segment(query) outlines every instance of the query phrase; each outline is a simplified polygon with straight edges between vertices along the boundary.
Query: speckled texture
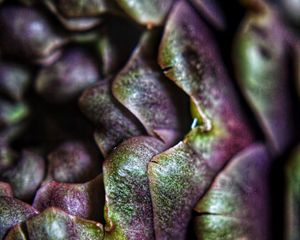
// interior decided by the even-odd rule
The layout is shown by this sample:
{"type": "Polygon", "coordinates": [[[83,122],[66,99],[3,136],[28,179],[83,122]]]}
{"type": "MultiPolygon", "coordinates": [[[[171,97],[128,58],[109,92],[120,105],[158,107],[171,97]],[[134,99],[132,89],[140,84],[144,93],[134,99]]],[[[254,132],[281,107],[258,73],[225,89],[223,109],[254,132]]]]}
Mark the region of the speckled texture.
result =
{"type": "Polygon", "coordinates": [[[45,170],[45,163],[43,158],[39,155],[33,152],[28,150],[24,150],[21,155],[14,167],[7,170],[1,173],[0,172],[0,177],[11,184],[15,197],[22,200],[31,200],[35,194],[36,191],[39,186],[44,178],[45,170]]]}
{"type": "Polygon", "coordinates": [[[149,135],[157,136],[163,140],[167,145],[171,145],[178,141],[178,138],[181,134],[180,130],[181,130],[179,113],[175,108],[179,105],[176,101],[175,89],[170,81],[164,77],[155,61],[155,51],[158,47],[157,40],[158,34],[154,31],[147,31],[142,37],[137,48],[136,48],[127,64],[116,77],[113,82],[112,90],[115,97],[137,117],[146,129],[149,135]]]}
{"type": "Polygon", "coordinates": [[[205,23],[201,20],[190,6],[182,1],[180,1],[173,10],[167,22],[164,34],[160,45],[159,54],[159,63],[166,75],[191,97],[193,117],[197,118],[199,127],[205,132],[213,131],[213,134],[234,135],[232,137],[236,143],[240,142],[248,142],[251,138],[246,120],[243,116],[243,112],[235,93],[234,93],[229,79],[226,73],[222,62],[217,52],[218,49],[210,32],[205,23]],[[239,133],[243,131],[243,136],[239,133]]]}
{"type": "Polygon", "coordinates": [[[42,69],[39,73],[36,80],[35,85],[36,91],[41,95],[50,101],[65,101],[73,99],[79,95],[86,88],[94,83],[101,78],[96,61],[90,54],[83,49],[78,48],[74,48],[66,51],[58,61],[51,65],[42,69]]]}
{"type": "Polygon", "coordinates": [[[285,208],[286,206],[285,213],[285,239],[296,240],[300,238],[299,221],[299,214],[300,207],[299,203],[300,199],[300,193],[299,189],[300,179],[300,146],[298,145],[293,152],[289,158],[285,168],[285,180],[286,184],[285,201],[285,208]]]}
{"type": "Polygon", "coordinates": [[[287,32],[285,32],[284,27],[274,12],[270,9],[266,9],[260,13],[253,13],[248,15],[244,20],[236,37],[236,41],[234,55],[235,64],[240,87],[255,113],[260,124],[267,138],[269,143],[275,151],[280,152],[284,151],[291,143],[295,129],[295,124],[292,119],[293,114],[291,94],[289,92],[289,81],[287,69],[289,67],[287,51],[287,32]]]}
{"type": "Polygon", "coordinates": [[[195,209],[199,215],[195,219],[195,227],[197,239],[258,239],[265,240],[270,239],[269,231],[270,223],[269,201],[268,186],[268,182],[271,164],[266,147],[261,144],[254,144],[244,150],[234,157],[230,163],[226,167],[216,178],[209,189],[201,200],[197,204],[195,209]]]}
{"type": "Polygon", "coordinates": [[[67,213],[76,216],[87,219],[92,220],[101,221],[103,214],[104,200],[104,193],[103,180],[102,175],[100,175],[92,180],[86,183],[82,184],[71,184],[61,183],[53,181],[44,183],[37,193],[34,200],[33,205],[37,210],[42,211],[49,207],[56,207],[61,209],[67,213]]]}
{"type": "Polygon", "coordinates": [[[209,21],[211,23],[219,29],[225,30],[227,24],[223,13],[221,8],[220,7],[220,3],[217,2],[220,0],[191,0],[191,1],[196,7],[199,11],[201,15],[206,17],[209,21]]]}
{"type": "Polygon", "coordinates": [[[105,218],[106,222],[105,231],[105,239],[118,239],[141,240],[154,239],[152,207],[148,182],[147,171],[147,166],[151,158],[158,153],[163,150],[164,146],[160,141],[155,138],[149,137],[135,137],[127,140],[117,147],[109,156],[105,161],[103,168],[105,191],[106,195],[105,218]]]}
{"type": "Polygon", "coordinates": [[[153,205],[155,232],[156,239],[185,239],[187,225],[191,218],[192,208],[200,197],[208,187],[215,174],[209,167],[188,144],[181,142],[179,144],[168,150],[154,157],[149,164],[148,169],[149,182],[152,201],[153,205]]]}
{"type": "Polygon", "coordinates": [[[22,6],[7,6],[0,9],[0,22],[2,34],[1,33],[0,42],[3,49],[9,54],[23,58],[29,59],[29,60],[34,62],[39,61],[55,53],[55,50],[64,44],[67,40],[51,26],[49,19],[36,9],[22,6]]]}
{"type": "Polygon", "coordinates": [[[22,222],[38,213],[34,208],[27,204],[19,200],[15,199],[11,197],[4,196],[0,196],[0,238],[2,239],[3,237],[10,228],[15,225],[22,222]]]}
{"type": "Polygon", "coordinates": [[[113,149],[113,148],[124,140],[132,136],[141,135],[143,134],[143,130],[135,117],[126,109],[113,98],[110,88],[110,83],[107,81],[103,81],[95,85],[84,91],[79,101],[79,104],[82,111],[98,128],[95,135],[96,140],[102,153],[105,155],[113,149]]]}
{"type": "Polygon", "coordinates": [[[90,148],[81,141],[66,141],[60,145],[55,149],[49,153],[48,158],[48,168],[47,181],[52,179],[59,182],[72,183],[82,183],[90,180],[97,176],[97,175],[101,170],[101,161],[98,157],[94,150],[90,148]]]}
{"type": "Polygon", "coordinates": [[[11,187],[9,183],[4,182],[0,182],[0,197],[2,196],[13,197],[13,192],[11,187]]]}
{"type": "Polygon", "coordinates": [[[23,65],[7,61],[1,61],[0,64],[0,91],[3,95],[15,100],[21,100],[27,88],[30,83],[32,77],[30,71],[23,65]]]}
{"type": "Polygon", "coordinates": [[[103,228],[101,224],[93,221],[89,221],[81,218],[75,217],[55,208],[48,208],[43,212],[36,216],[26,221],[27,232],[30,240],[67,240],[103,240],[103,228]]]}
{"type": "Polygon", "coordinates": [[[175,0],[163,0],[165,1],[157,0],[141,0],[137,1],[129,0],[116,0],[116,1],[123,10],[131,17],[137,22],[143,25],[145,25],[149,27],[162,25],[163,22],[166,16],[174,1],[175,0]]]}
{"type": "Polygon", "coordinates": [[[207,28],[190,6],[183,1],[177,4],[169,17],[160,47],[159,56],[159,62],[166,75],[191,96],[192,106],[192,113],[198,124],[187,135],[181,144],[155,157],[157,164],[151,162],[149,169],[151,195],[154,207],[155,230],[156,236],[162,239],[184,239],[187,226],[190,220],[193,207],[210,184],[211,180],[230,159],[238,152],[253,142],[253,135],[241,108],[238,104],[238,99],[234,93],[232,87],[217,53],[217,49],[212,37],[207,28]],[[169,186],[172,181],[185,185],[184,189],[174,187],[163,193],[165,185],[169,186]],[[170,177],[167,171],[169,167],[175,169],[187,169],[183,171],[176,172],[170,177]],[[190,177],[187,181],[186,172],[190,173],[190,177]],[[188,155],[193,151],[193,159],[188,155]],[[196,170],[195,166],[203,166],[196,170]],[[165,210],[161,206],[168,206],[165,210]],[[161,160],[163,165],[159,166],[161,160]]]}

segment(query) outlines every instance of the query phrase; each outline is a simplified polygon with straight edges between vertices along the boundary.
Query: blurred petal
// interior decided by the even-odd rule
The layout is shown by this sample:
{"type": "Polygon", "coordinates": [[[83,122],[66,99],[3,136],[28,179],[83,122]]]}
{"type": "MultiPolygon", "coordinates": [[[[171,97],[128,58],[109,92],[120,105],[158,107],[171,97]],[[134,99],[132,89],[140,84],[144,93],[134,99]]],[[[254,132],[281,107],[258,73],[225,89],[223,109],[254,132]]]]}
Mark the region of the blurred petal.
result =
{"type": "Polygon", "coordinates": [[[23,151],[22,155],[17,163],[13,167],[2,173],[0,173],[0,177],[11,184],[12,188],[13,188],[14,196],[19,199],[26,200],[30,200],[34,195],[37,189],[41,183],[44,177],[45,167],[44,159],[37,154],[33,152],[29,151],[23,151]]]}
{"type": "Polygon", "coordinates": [[[20,100],[23,96],[30,83],[31,79],[31,75],[28,69],[24,66],[16,63],[3,61],[1,62],[0,63],[0,92],[5,95],[15,100],[20,100]]]}
{"type": "Polygon", "coordinates": [[[252,145],[235,156],[222,172],[216,178],[209,189],[201,200],[196,205],[195,209],[199,215],[195,219],[195,227],[197,239],[262,239],[269,239],[270,229],[270,223],[269,219],[270,213],[269,208],[268,183],[270,172],[270,160],[266,148],[260,144],[252,145]]]}
{"type": "Polygon", "coordinates": [[[82,1],[74,0],[60,0],[56,1],[50,0],[52,2],[56,2],[56,7],[63,16],[68,17],[74,18],[83,17],[93,17],[101,15],[107,13],[113,13],[117,11],[117,6],[115,2],[116,1],[108,0],[80,0],[82,1]]]}
{"type": "Polygon", "coordinates": [[[74,49],[67,50],[58,61],[51,65],[42,69],[39,73],[36,80],[35,85],[36,91],[41,95],[47,99],[51,101],[66,101],[78,96],[82,91],[90,85],[94,83],[101,78],[99,73],[97,64],[94,58],[82,49],[76,48],[72,48],[74,49]]]}
{"type": "Polygon", "coordinates": [[[204,16],[209,19],[210,22],[214,24],[218,29],[220,29],[224,30],[226,27],[226,23],[223,11],[222,10],[220,4],[218,0],[191,0],[191,1],[204,16]]]}
{"type": "Polygon", "coordinates": [[[14,103],[1,99],[0,100],[0,127],[6,126],[13,125],[20,122],[26,118],[29,114],[29,110],[27,105],[26,104],[22,102],[18,102],[14,103]]]}
{"type": "MultiPolygon", "coordinates": [[[[50,11],[54,14],[55,14],[58,19],[66,29],[73,31],[83,31],[88,30],[98,25],[102,21],[98,18],[94,17],[83,16],[79,17],[70,17],[70,18],[65,16],[60,12],[55,3],[55,1],[51,0],[44,0],[44,2],[50,11]]],[[[79,4],[79,1],[75,1],[78,2],[79,4]]]]}
{"type": "Polygon", "coordinates": [[[234,61],[239,82],[239,86],[253,109],[271,147],[279,153],[283,151],[289,146],[293,139],[294,125],[292,103],[291,95],[289,91],[289,68],[287,50],[287,35],[282,24],[277,18],[275,13],[270,9],[266,8],[258,13],[253,13],[248,15],[245,19],[237,36],[234,53],[234,61]]]}
{"type": "Polygon", "coordinates": [[[62,144],[48,155],[48,172],[47,181],[52,179],[59,182],[72,183],[82,183],[90,180],[97,176],[101,170],[101,161],[93,150],[83,143],[78,141],[69,141],[62,144]]]}
{"type": "Polygon", "coordinates": [[[22,230],[21,225],[17,225],[12,228],[11,229],[8,233],[4,239],[5,240],[28,240],[28,238],[27,238],[25,233],[23,232],[26,232],[22,230]]]}
{"type": "Polygon", "coordinates": [[[9,183],[4,182],[0,182],[0,197],[2,196],[13,197],[13,192],[11,187],[9,183]]]}
{"type": "Polygon", "coordinates": [[[285,203],[285,235],[286,239],[291,240],[295,240],[300,238],[300,231],[299,226],[300,222],[299,220],[300,206],[299,201],[300,203],[300,193],[299,189],[300,179],[300,146],[299,145],[293,152],[286,164],[285,173],[286,192],[285,203]]]}
{"type": "Polygon", "coordinates": [[[4,51],[11,55],[12,55],[28,59],[32,62],[36,62],[54,53],[56,49],[63,45],[67,41],[52,25],[48,18],[43,13],[32,7],[31,8],[23,6],[6,6],[1,8],[0,13],[0,20],[2,35],[1,33],[0,42],[4,51]]]}

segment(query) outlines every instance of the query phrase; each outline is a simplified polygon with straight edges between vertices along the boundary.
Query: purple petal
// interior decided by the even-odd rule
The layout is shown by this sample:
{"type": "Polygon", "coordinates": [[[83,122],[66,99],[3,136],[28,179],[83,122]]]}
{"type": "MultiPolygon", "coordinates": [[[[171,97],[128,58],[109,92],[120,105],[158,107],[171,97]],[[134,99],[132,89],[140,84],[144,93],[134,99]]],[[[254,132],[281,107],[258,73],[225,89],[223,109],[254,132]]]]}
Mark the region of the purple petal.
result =
{"type": "Polygon", "coordinates": [[[44,183],[37,193],[34,200],[33,205],[37,210],[42,211],[50,207],[55,207],[60,209],[64,211],[69,214],[83,218],[98,221],[102,219],[103,211],[101,211],[101,206],[103,210],[104,204],[104,195],[103,180],[102,175],[100,175],[92,180],[86,183],[82,184],[71,184],[55,182],[53,181],[44,183]]]}
{"type": "Polygon", "coordinates": [[[83,112],[98,128],[98,129],[95,135],[96,140],[102,153],[105,155],[113,148],[126,139],[132,136],[141,135],[143,134],[143,130],[140,126],[139,122],[121,105],[113,98],[111,93],[110,86],[109,82],[103,81],[92,87],[86,90],[82,95],[79,101],[80,107],[83,112]]]}
{"type": "Polygon", "coordinates": [[[48,174],[47,179],[50,180],[52,179],[59,182],[72,183],[80,183],[88,181],[98,175],[101,169],[101,161],[93,150],[83,143],[76,141],[70,141],[62,144],[56,149],[48,155],[48,163],[49,161],[48,170],[48,174]]]}
{"type": "Polygon", "coordinates": [[[37,154],[33,152],[29,151],[23,151],[22,155],[17,163],[13,167],[7,170],[0,174],[1,177],[11,184],[14,194],[14,196],[20,199],[25,200],[30,200],[34,196],[35,192],[41,183],[44,177],[45,167],[44,159],[37,154]]]}
{"type": "Polygon", "coordinates": [[[235,156],[222,172],[218,175],[205,195],[197,204],[195,209],[199,215],[195,219],[195,227],[197,239],[269,239],[270,229],[270,219],[268,187],[268,183],[271,163],[265,145],[257,144],[251,146],[235,156]]]}
{"type": "Polygon", "coordinates": [[[285,28],[271,9],[267,8],[259,13],[249,14],[242,23],[240,30],[236,38],[234,54],[234,61],[240,88],[255,113],[258,120],[271,147],[279,153],[285,150],[293,140],[294,133],[295,129],[293,117],[292,101],[289,86],[289,76],[288,72],[289,66],[287,48],[287,35],[285,28]]]}
{"type": "Polygon", "coordinates": [[[138,118],[150,135],[157,136],[161,139],[168,145],[173,145],[181,134],[180,118],[179,113],[176,108],[180,105],[175,101],[179,94],[178,94],[170,81],[164,77],[155,61],[156,57],[154,53],[157,47],[157,34],[154,32],[147,32],[141,39],[137,48],[136,48],[127,64],[114,80],[112,88],[114,96],[138,118]]]}
{"type": "Polygon", "coordinates": [[[106,195],[105,216],[106,224],[105,228],[106,232],[105,235],[107,239],[154,239],[152,207],[148,182],[147,171],[147,166],[152,157],[164,149],[164,145],[158,140],[151,137],[135,137],[127,140],[118,146],[108,157],[104,163],[103,170],[105,190],[106,195]]]}
{"type": "Polygon", "coordinates": [[[47,67],[43,68],[38,75],[35,83],[36,91],[44,97],[51,101],[65,101],[73,98],[77,96],[86,88],[90,85],[94,83],[101,78],[99,73],[97,64],[93,57],[82,49],[75,48],[69,50],[65,52],[61,58],[52,65],[47,67]]]}
{"type": "Polygon", "coordinates": [[[37,214],[38,212],[34,208],[27,204],[11,197],[1,196],[0,199],[0,238],[2,239],[8,230],[15,225],[16,225],[37,214]]]}

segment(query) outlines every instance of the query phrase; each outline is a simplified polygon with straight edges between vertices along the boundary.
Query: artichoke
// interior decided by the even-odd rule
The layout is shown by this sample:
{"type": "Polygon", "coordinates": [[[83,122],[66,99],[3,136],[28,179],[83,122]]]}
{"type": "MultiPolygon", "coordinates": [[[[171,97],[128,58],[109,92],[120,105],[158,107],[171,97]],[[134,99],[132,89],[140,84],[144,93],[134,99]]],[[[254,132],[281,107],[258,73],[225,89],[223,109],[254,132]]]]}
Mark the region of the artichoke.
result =
{"type": "Polygon", "coordinates": [[[0,239],[7,240],[186,240],[284,239],[291,240],[300,239],[299,212],[300,159],[299,142],[300,69],[299,12],[300,4],[291,0],[235,0],[228,3],[218,0],[26,0],[0,1],[0,239]]]}

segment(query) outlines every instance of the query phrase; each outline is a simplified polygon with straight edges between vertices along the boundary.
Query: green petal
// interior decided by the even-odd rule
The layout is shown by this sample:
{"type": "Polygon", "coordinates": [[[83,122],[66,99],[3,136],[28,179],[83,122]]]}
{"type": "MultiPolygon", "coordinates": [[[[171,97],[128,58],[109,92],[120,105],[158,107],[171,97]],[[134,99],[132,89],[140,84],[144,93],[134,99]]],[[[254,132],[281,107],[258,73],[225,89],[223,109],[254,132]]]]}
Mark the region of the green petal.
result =
{"type": "Polygon", "coordinates": [[[139,122],[130,114],[130,112],[117,102],[112,96],[110,88],[110,83],[106,81],[104,82],[100,82],[94,86],[86,90],[82,95],[79,101],[80,107],[83,112],[98,128],[98,129],[95,135],[96,140],[102,153],[105,155],[113,148],[126,139],[132,136],[142,135],[143,131],[140,126],[139,122]]]}
{"type": "Polygon", "coordinates": [[[163,76],[156,62],[156,57],[155,52],[158,46],[158,38],[157,32],[146,32],[142,37],[138,46],[133,53],[128,63],[127,64],[114,80],[112,88],[114,96],[138,118],[150,135],[160,137],[166,144],[171,145],[178,140],[180,133],[180,117],[177,108],[179,104],[175,101],[178,99],[178,94],[176,95],[175,89],[170,81],[163,76]]]}
{"type": "Polygon", "coordinates": [[[210,188],[197,204],[195,210],[200,215],[196,217],[195,224],[197,239],[269,239],[268,236],[270,233],[269,224],[270,226],[269,215],[270,216],[268,188],[268,180],[270,175],[271,163],[265,145],[257,144],[251,146],[235,156],[222,172],[215,179],[210,188]]]}
{"type": "Polygon", "coordinates": [[[75,217],[66,213],[61,210],[54,208],[48,208],[43,212],[27,221],[26,224],[27,229],[30,240],[64,240],[68,239],[89,240],[100,240],[104,238],[103,232],[103,228],[101,224],[93,221],[86,220],[81,218],[75,217]]]}
{"type": "Polygon", "coordinates": [[[136,1],[128,0],[116,0],[116,1],[123,10],[138,23],[149,27],[162,25],[163,22],[168,12],[174,1],[175,0],[163,0],[165,1],[157,0],[140,0],[136,1]]]}
{"type": "Polygon", "coordinates": [[[27,105],[21,102],[13,103],[3,100],[0,99],[0,126],[6,125],[12,125],[17,123],[21,121],[29,115],[29,110],[27,105]]]}
{"type": "Polygon", "coordinates": [[[29,151],[24,151],[20,157],[19,161],[11,168],[6,171],[3,171],[0,175],[1,177],[11,184],[12,188],[13,188],[14,196],[22,200],[31,200],[35,193],[35,192],[41,183],[44,177],[45,171],[45,166],[44,159],[36,153],[29,151]]]}
{"type": "Polygon", "coordinates": [[[163,150],[163,143],[156,139],[151,137],[137,137],[131,138],[124,142],[115,149],[104,162],[103,171],[106,196],[106,214],[105,219],[107,224],[105,227],[105,239],[154,239],[152,207],[148,182],[147,171],[147,166],[151,158],[158,153],[163,150]]]}
{"type": "Polygon", "coordinates": [[[9,231],[4,240],[28,240],[28,239],[21,226],[22,225],[17,225],[15,226],[9,231]]]}
{"type": "Polygon", "coordinates": [[[113,2],[115,1],[109,0],[79,0],[81,1],[75,0],[58,0],[56,4],[57,4],[57,9],[66,17],[72,17],[76,18],[81,17],[92,17],[102,15],[102,14],[116,12],[117,8],[116,3],[113,2]]]}
{"type": "Polygon", "coordinates": [[[26,89],[27,89],[31,79],[31,75],[30,72],[25,66],[9,62],[1,62],[0,65],[0,92],[5,95],[15,100],[20,100],[23,96],[26,89]]]}
{"type": "Polygon", "coordinates": [[[188,223],[191,218],[192,208],[200,197],[208,187],[215,174],[205,162],[200,159],[190,146],[182,142],[179,143],[179,144],[168,150],[154,157],[149,164],[148,171],[150,189],[153,206],[155,233],[156,239],[185,239],[186,232],[188,223]]]}
{"type": "Polygon", "coordinates": [[[255,113],[257,118],[268,141],[274,150],[281,152],[286,149],[292,141],[295,129],[294,128],[292,102],[291,96],[289,90],[289,70],[287,42],[287,32],[283,29],[285,28],[272,10],[265,7],[260,13],[250,13],[244,20],[237,35],[234,50],[234,61],[240,88],[255,113]]]}
{"type": "Polygon", "coordinates": [[[181,0],[174,8],[167,22],[165,30],[160,47],[159,56],[159,63],[165,74],[191,97],[192,105],[192,112],[198,123],[187,135],[183,142],[171,149],[155,157],[151,162],[149,168],[150,189],[154,208],[155,232],[157,237],[165,239],[184,239],[187,227],[192,215],[192,208],[210,185],[212,179],[235,154],[250,144],[253,140],[251,129],[243,113],[242,107],[238,104],[239,100],[235,94],[218,55],[216,46],[209,30],[190,6],[181,0]],[[173,181],[184,188],[177,188],[171,185],[170,189],[166,188],[173,181]],[[174,169],[183,169],[178,171],[174,169]]]}
{"type": "Polygon", "coordinates": [[[298,146],[293,152],[288,161],[285,168],[286,196],[285,215],[286,213],[285,220],[285,229],[286,239],[295,240],[300,238],[300,232],[299,225],[300,223],[299,218],[300,204],[299,206],[300,198],[300,193],[299,189],[300,179],[300,146],[298,146]]]}

